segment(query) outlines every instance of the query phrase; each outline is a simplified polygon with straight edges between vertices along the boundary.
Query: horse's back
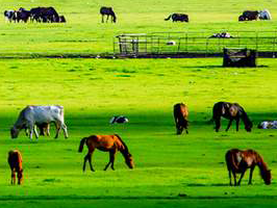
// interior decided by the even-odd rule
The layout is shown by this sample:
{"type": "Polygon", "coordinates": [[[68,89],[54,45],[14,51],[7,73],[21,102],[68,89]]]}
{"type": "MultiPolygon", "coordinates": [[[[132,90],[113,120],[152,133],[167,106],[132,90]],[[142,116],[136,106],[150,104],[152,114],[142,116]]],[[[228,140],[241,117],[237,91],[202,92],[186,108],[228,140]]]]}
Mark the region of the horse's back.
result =
{"type": "Polygon", "coordinates": [[[113,148],[114,147],[117,140],[117,137],[114,135],[92,135],[88,137],[87,142],[88,146],[92,146],[91,145],[96,148],[103,151],[108,151],[108,150],[113,148]]]}

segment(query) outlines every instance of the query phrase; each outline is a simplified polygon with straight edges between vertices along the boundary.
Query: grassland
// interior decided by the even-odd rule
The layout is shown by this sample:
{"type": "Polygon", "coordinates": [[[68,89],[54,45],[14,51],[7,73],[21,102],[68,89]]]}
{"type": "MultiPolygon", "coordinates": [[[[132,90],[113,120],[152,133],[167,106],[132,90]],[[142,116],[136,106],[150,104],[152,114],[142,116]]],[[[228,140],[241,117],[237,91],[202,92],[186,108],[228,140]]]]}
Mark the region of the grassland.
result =
{"type": "Polygon", "coordinates": [[[221,59],[202,59],[124,60],[56,59],[12,60],[1,60],[1,122],[0,143],[1,191],[0,204],[8,207],[16,205],[27,206],[63,206],[72,207],[79,203],[85,207],[95,204],[104,207],[125,205],[159,207],[188,205],[192,207],[219,206],[232,207],[234,203],[251,204],[258,207],[262,204],[269,207],[276,206],[276,181],[270,186],[264,185],[256,169],[254,176],[254,186],[247,186],[245,177],[242,187],[229,187],[224,158],[226,150],[233,147],[258,149],[275,175],[276,169],[276,132],[272,130],[258,130],[256,127],[259,121],[266,119],[274,119],[276,114],[275,101],[276,63],[271,59],[259,59],[260,67],[254,69],[248,68],[221,68],[221,59]],[[22,134],[17,140],[10,140],[9,129],[15,120],[20,109],[27,104],[58,104],[65,106],[66,122],[69,128],[70,139],[66,140],[62,137],[57,140],[43,137],[31,142],[22,134]],[[94,161],[96,173],[83,173],[81,169],[84,155],[77,152],[79,142],[82,137],[92,134],[111,134],[116,132],[120,134],[126,142],[135,158],[136,168],[132,170],[127,169],[121,156],[117,155],[116,171],[102,171],[108,159],[108,154],[101,152],[95,152],[94,161]],[[214,101],[227,100],[239,102],[243,105],[255,123],[254,131],[249,134],[242,129],[236,133],[233,127],[229,132],[214,133],[212,124],[206,123],[211,117],[211,109],[214,101]],[[9,185],[10,174],[6,158],[7,151],[16,147],[23,152],[25,171],[25,184],[19,187],[9,185]],[[180,101],[186,102],[190,109],[190,135],[176,136],[172,116],[172,105],[180,101]],[[109,118],[117,114],[124,114],[130,118],[130,123],[123,126],[112,126],[108,124],[109,118]]]}
{"type": "MultiPolygon", "coordinates": [[[[274,59],[258,59],[258,68],[221,68],[222,59],[196,59],[185,59],[106,60],[98,59],[0,59],[0,207],[7,207],[123,207],[235,207],[239,206],[252,207],[276,207],[277,190],[275,178],[277,169],[276,140],[277,133],[273,130],[257,130],[256,125],[263,120],[276,120],[276,94],[277,64],[274,59]],[[61,136],[58,140],[53,139],[54,127],[50,138],[40,137],[38,141],[29,141],[22,132],[17,140],[10,140],[9,130],[23,107],[30,104],[39,105],[59,104],[65,106],[65,117],[70,136],[67,141],[61,136]],[[242,148],[253,148],[262,154],[273,173],[273,183],[269,186],[264,185],[260,178],[258,168],[254,173],[254,185],[247,186],[247,173],[241,187],[229,187],[224,158],[226,150],[233,147],[242,148]],[[96,151],[92,160],[97,172],[82,172],[82,164],[85,153],[77,153],[79,142],[82,137],[92,134],[114,134],[120,134],[134,156],[136,167],[133,171],[127,168],[120,153],[116,157],[115,171],[109,170],[105,172],[102,170],[108,161],[107,153],[96,151]],[[250,133],[245,132],[243,128],[238,132],[232,127],[229,132],[214,133],[212,124],[208,122],[211,117],[211,109],[214,103],[222,100],[237,102],[244,106],[250,117],[254,122],[254,130],[250,133]],[[22,186],[10,186],[10,170],[6,161],[8,150],[18,148],[23,153],[25,182],[22,186]],[[176,136],[172,115],[172,105],[182,101],[188,104],[190,112],[189,135],[176,136]],[[110,116],[124,113],[130,120],[129,124],[111,126],[109,122],[110,116]]],[[[42,53],[47,55],[73,53],[78,54],[111,52],[113,37],[121,33],[140,33],[176,31],[193,31],[248,30],[263,31],[276,30],[277,1],[245,0],[240,2],[212,0],[208,2],[178,0],[173,2],[168,0],[128,1],[88,1],[84,2],[64,0],[58,1],[23,1],[0,1],[2,10],[23,7],[27,9],[37,6],[54,6],[58,12],[65,15],[69,21],[65,24],[10,24],[0,20],[0,56],[35,56],[42,53]],[[262,9],[269,8],[273,16],[273,21],[237,23],[237,15],[246,9],[262,9]],[[101,5],[113,6],[118,15],[118,24],[101,24],[98,10],[101,5]],[[192,21],[188,24],[175,23],[162,21],[171,12],[184,12],[190,14],[192,21]]],[[[223,129],[227,125],[224,120],[223,129]]]]}
{"type": "Polygon", "coordinates": [[[35,1],[32,3],[28,0],[21,1],[1,2],[1,6],[2,10],[9,9],[17,9],[22,6],[28,9],[34,7],[43,5],[48,6],[54,6],[60,14],[64,14],[67,19],[67,24],[40,24],[36,23],[20,24],[9,24],[2,21],[0,23],[1,28],[0,41],[1,41],[0,52],[1,56],[29,56],[42,55],[82,54],[113,52],[113,41],[116,35],[124,33],[178,32],[205,32],[212,34],[215,32],[228,31],[275,31],[277,27],[274,16],[277,16],[277,7],[276,1],[269,1],[255,0],[257,1],[244,0],[240,2],[226,1],[223,2],[215,0],[204,2],[189,0],[187,1],[177,0],[173,2],[169,0],[136,0],[132,1],[120,0],[116,1],[108,0],[103,2],[98,0],[85,2],[62,0],[58,2],[50,0],[44,1],[35,1]],[[242,23],[237,21],[239,14],[246,9],[263,9],[269,8],[273,17],[273,21],[262,21],[246,22],[242,23]],[[102,24],[99,12],[99,7],[103,5],[112,5],[118,16],[118,22],[115,24],[102,24]],[[173,12],[183,12],[189,14],[191,20],[189,24],[178,23],[174,24],[170,21],[164,21],[164,18],[173,12]]]}

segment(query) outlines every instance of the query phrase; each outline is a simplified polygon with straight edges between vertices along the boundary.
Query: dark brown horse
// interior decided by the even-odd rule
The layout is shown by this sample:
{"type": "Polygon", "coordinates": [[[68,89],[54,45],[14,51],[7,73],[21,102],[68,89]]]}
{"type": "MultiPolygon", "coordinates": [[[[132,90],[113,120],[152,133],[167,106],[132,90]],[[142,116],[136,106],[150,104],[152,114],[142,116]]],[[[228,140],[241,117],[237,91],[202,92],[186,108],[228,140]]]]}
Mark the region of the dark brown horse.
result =
{"type": "Polygon", "coordinates": [[[116,22],[116,16],[112,8],[110,7],[101,7],[100,9],[100,13],[102,16],[102,23],[104,23],[104,18],[105,14],[107,16],[106,21],[107,23],[110,15],[112,18],[111,17],[111,22],[117,23],[116,22]]]}
{"type": "Polygon", "coordinates": [[[230,120],[228,125],[226,129],[226,131],[228,131],[231,125],[233,120],[236,120],[236,129],[238,132],[239,128],[239,122],[241,118],[244,123],[246,131],[250,132],[253,125],[243,108],[237,103],[221,102],[219,102],[215,104],[213,108],[213,120],[214,120],[216,124],[215,129],[217,133],[219,129],[221,124],[220,123],[221,116],[230,120]]]}
{"type": "Polygon", "coordinates": [[[231,173],[233,174],[234,180],[234,185],[240,185],[242,179],[247,169],[250,168],[250,173],[248,185],[252,184],[252,176],[254,169],[256,165],[260,168],[260,174],[266,185],[269,185],[271,182],[271,172],[267,167],[266,163],[264,162],[262,157],[255,151],[250,149],[245,151],[237,149],[230,149],[232,150],[228,150],[225,156],[227,166],[229,173],[230,185],[232,185],[231,173]],[[237,184],[236,179],[236,174],[238,173],[242,174],[241,175],[239,180],[237,184]]]}
{"type": "Polygon", "coordinates": [[[79,152],[82,152],[85,142],[88,148],[88,152],[84,159],[83,170],[84,171],[85,171],[87,159],[89,163],[91,171],[94,171],[91,161],[92,155],[95,149],[100,149],[98,150],[109,152],[110,156],[110,158],[109,163],[105,166],[104,170],[108,170],[107,169],[111,163],[111,167],[114,171],[114,163],[115,155],[117,151],[120,151],[124,158],[125,158],[125,162],[131,170],[134,166],[132,155],[130,153],[127,146],[122,140],[119,135],[114,134],[116,135],[93,135],[84,138],[80,141],[79,152]]]}
{"type": "Polygon", "coordinates": [[[168,15],[170,16],[164,19],[166,21],[170,19],[171,18],[173,22],[178,22],[176,21],[185,22],[189,22],[189,16],[186,14],[174,13],[170,15],[168,15]]]}
{"type": "Polygon", "coordinates": [[[16,180],[16,171],[17,173],[18,183],[19,185],[22,184],[23,180],[23,175],[22,162],[22,158],[21,153],[17,150],[10,150],[8,154],[8,161],[11,171],[11,184],[15,184],[16,180]]]}
{"type": "Polygon", "coordinates": [[[245,21],[248,21],[257,20],[259,15],[259,11],[252,11],[246,10],[248,11],[244,11],[242,15],[244,17],[245,21]]]}
{"type": "Polygon", "coordinates": [[[188,134],[188,108],[185,104],[181,103],[179,103],[174,105],[173,110],[174,118],[176,126],[176,130],[177,130],[176,134],[180,135],[183,131],[183,129],[186,129],[186,133],[188,134]]]}

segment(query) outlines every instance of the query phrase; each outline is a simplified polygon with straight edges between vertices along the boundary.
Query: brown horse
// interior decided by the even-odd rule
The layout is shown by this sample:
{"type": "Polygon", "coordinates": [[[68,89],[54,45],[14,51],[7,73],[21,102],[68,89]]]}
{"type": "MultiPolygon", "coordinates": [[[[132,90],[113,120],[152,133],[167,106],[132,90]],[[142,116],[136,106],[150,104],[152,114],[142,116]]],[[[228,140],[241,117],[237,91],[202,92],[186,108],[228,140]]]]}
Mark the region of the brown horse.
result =
{"type": "Polygon", "coordinates": [[[115,13],[112,8],[113,7],[101,7],[100,9],[100,13],[102,16],[102,23],[104,23],[104,18],[105,14],[107,16],[106,21],[107,23],[110,15],[111,17],[111,22],[117,23],[116,22],[116,17],[115,13]]]}
{"type": "Polygon", "coordinates": [[[271,172],[267,167],[266,163],[264,162],[262,157],[255,151],[250,149],[248,150],[243,151],[238,149],[230,149],[232,150],[228,150],[225,156],[226,161],[228,170],[229,172],[230,185],[232,185],[231,175],[231,171],[232,172],[234,179],[234,185],[240,185],[242,179],[247,169],[250,168],[250,175],[248,185],[252,184],[252,176],[254,169],[256,165],[260,168],[260,174],[266,185],[269,185],[271,182],[271,172]],[[237,184],[236,180],[236,173],[241,173],[240,179],[239,180],[237,184]]]}
{"type": "Polygon", "coordinates": [[[93,135],[84,138],[80,141],[79,152],[82,152],[84,144],[85,142],[88,148],[88,152],[84,159],[83,170],[84,171],[85,171],[87,159],[89,163],[91,171],[95,171],[94,170],[92,166],[91,159],[93,153],[95,149],[100,149],[98,150],[109,152],[110,154],[110,158],[109,163],[105,166],[104,170],[108,170],[107,169],[111,163],[111,167],[114,171],[114,162],[116,151],[118,151],[119,150],[125,159],[125,162],[130,169],[133,169],[134,165],[132,156],[129,151],[127,146],[122,140],[119,135],[115,134],[116,135],[93,135]]]}
{"type": "Polygon", "coordinates": [[[176,126],[176,130],[177,130],[176,134],[178,135],[182,133],[183,129],[186,129],[186,133],[188,134],[188,108],[185,104],[181,103],[178,103],[174,105],[173,110],[174,118],[176,126]]]}
{"type": "Polygon", "coordinates": [[[236,120],[236,129],[238,132],[239,128],[239,122],[241,118],[243,122],[244,122],[246,131],[250,132],[252,127],[253,127],[253,123],[250,120],[243,108],[237,103],[221,102],[219,102],[215,104],[213,108],[213,120],[214,120],[216,124],[215,129],[217,133],[219,129],[221,124],[220,125],[220,120],[221,116],[230,120],[228,125],[226,129],[226,131],[228,131],[231,125],[233,120],[236,120]]]}
{"type": "Polygon", "coordinates": [[[21,153],[17,150],[10,150],[8,154],[8,162],[12,173],[11,174],[11,184],[15,184],[16,180],[16,173],[17,171],[18,184],[20,185],[23,181],[23,175],[22,162],[22,158],[21,153]]]}

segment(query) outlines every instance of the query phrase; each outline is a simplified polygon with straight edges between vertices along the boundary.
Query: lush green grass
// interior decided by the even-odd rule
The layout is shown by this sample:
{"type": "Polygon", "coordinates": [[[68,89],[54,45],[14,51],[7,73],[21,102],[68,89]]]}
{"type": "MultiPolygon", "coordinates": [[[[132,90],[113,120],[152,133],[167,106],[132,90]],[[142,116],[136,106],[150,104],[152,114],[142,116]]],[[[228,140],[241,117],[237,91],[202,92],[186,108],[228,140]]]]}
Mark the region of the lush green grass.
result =
{"type": "MultiPolygon", "coordinates": [[[[120,207],[124,206],[145,207],[235,207],[239,206],[254,207],[276,207],[276,184],[275,179],[277,154],[275,150],[277,133],[273,130],[257,130],[256,125],[263,120],[276,119],[276,98],[277,62],[272,59],[258,59],[258,68],[221,68],[222,59],[183,59],[111,60],[87,59],[1,59],[0,67],[0,207],[7,207],[92,207],[120,207]],[[10,140],[9,130],[23,107],[30,104],[39,105],[59,104],[65,106],[65,115],[70,137],[66,141],[62,136],[57,140],[53,140],[54,127],[50,138],[40,137],[38,141],[29,141],[22,132],[17,140],[10,140]],[[253,148],[262,154],[273,173],[273,183],[269,186],[264,185],[257,169],[254,173],[254,185],[247,186],[247,174],[241,187],[229,187],[224,157],[226,150],[234,147],[241,148],[253,148]],[[119,153],[116,158],[115,171],[109,170],[105,172],[102,170],[108,161],[107,153],[96,151],[92,160],[97,172],[82,172],[82,164],[86,150],[81,154],[77,152],[80,138],[92,134],[120,134],[133,154],[136,166],[132,171],[128,169],[119,153]],[[222,100],[238,102],[244,107],[255,124],[253,132],[247,133],[242,129],[235,133],[234,126],[227,132],[214,133],[212,124],[208,122],[211,117],[211,109],[214,103],[222,100]],[[20,149],[23,154],[25,179],[23,186],[10,186],[10,172],[7,162],[7,152],[11,149],[20,149]],[[182,101],[189,105],[190,119],[189,135],[176,136],[172,115],[172,105],[182,101]],[[116,114],[125,114],[130,120],[130,124],[109,126],[109,119],[116,114]]],[[[117,35],[123,33],[143,33],[177,31],[198,32],[205,31],[205,34],[226,30],[269,31],[276,30],[277,1],[245,0],[238,2],[213,0],[205,2],[188,0],[167,0],[101,1],[97,0],[84,2],[64,0],[57,1],[49,0],[45,1],[37,0],[32,3],[28,0],[1,2],[2,11],[8,9],[17,9],[22,6],[28,9],[38,6],[54,6],[60,14],[64,14],[69,22],[65,24],[11,24],[0,20],[0,54],[32,56],[42,53],[49,55],[71,53],[78,54],[111,52],[113,39],[117,35]],[[269,8],[274,20],[238,23],[236,18],[244,9],[262,9],[269,8]],[[100,24],[99,9],[101,5],[112,6],[118,15],[118,24],[100,24]],[[166,22],[163,19],[173,12],[184,12],[190,15],[191,22],[187,24],[166,22]]],[[[227,126],[224,120],[223,129],[227,126]]]]}
{"type": "MultiPolygon", "coordinates": [[[[38,6],[54,6],[60,14],[64,14],[68,21],[66,24],[41,24],[37,23],[19,24],[8,24],[4,20],[0,22],[1,31],[0,36],[1,45],[0,50],[0,54],[12,56],[21,55],[27,56],[30,55],[35,56],[28,53],[49,54],[65,54],[63,53],[83,54],[113,52],[113,41],[115,36],[124,33],[177,32],[206,32],[206,38],[215,32],[226,31],[239,31],[243,30],[252,31],[269,31],[276,30],[277,0],[270,1],[256,0],[257,1],[244,0],[239,2],[214,0],[203,2],[190,0],[186,1],[180,0],[173,1],[165,0],[160,1],[156,0],[138,0],[130,1],[122,0],[114,1],[110,0],[102,1],[97,0],[84,2],[67,0],[55,1],[50,0],[44,1],[38,0],[31,4],[29,0],[22,1],[1,2],[1,10],[10,9],[17,9],[22,6],[28,9],[38,6]],[[237,21],[239,14],[246,9],[262,9],[269,8],[274,20],[270,21],[262,21],[246,22],[242,23],[237,21]],[[101,5],[113,6],[114,9],[118,16],[118,23],[114,24],[102,24],[99,9],[101,5]],[[163,19],[173,12],[183,12],[189,14],[191,20],[189,24],[167,22],[163,19]]],[[[253,32],[252,36],[256,37],[253,32]]]]}
{"type": "MultiPolygon", "coordinates": [[[[241,187],[229,187],[227,173],[224,161],[224,153],[230,148],[253,148],[262,154],[275,176],[277,155],[275,150],[277,133],[273,130],[258,130],[256,127],[259,121],[267,119],[274,119],[276,114],[276,62],[271,59],[259,59],[259,68],[221,68],[222,59],[107,60],[79,59],[53,59],[13,60],[0,60],[1,67],[0,108],[0,159],[1,189],[0,204],[4,206],[42,206],[71,207],[82,204],[85,208],[93,204],[103,207],[134,204],[138,207],[144,206],[153,207],[181,206],[202,207],[209,206],[232,207],[237,204],[272,207],[276,207],[276,183],[274,179],[271,186],[265,186],[260,178],[258,168],[254,173],[254,186],[247,186],[247,174],[241,187]],[[57,140],[41,136],[38,141],[31,141],[22,134],[15,140],[10,140],[9,131],[21,108],[29,104],[62,104],[65,108],[65,115],[70,137],[67,141],[62,136],[57,140]],[[119,153],[116,158],[115,171],[110,170],[106,172],[102,170],[108,161],[108,154],[99,151],[95,152],[93,159],[96,172],[81,172],[84,153],[77,153],[79,142],[82,137],[92,134],[111,134],[120,133],[134,156],[136,167],[133,171],[128,169],[119,153]],[[255,124],[253,132],[248,134],[241,126],[240,132],[235,132],[234,127],[228,132],[214,133],[212,124],[206,123],[211,117],[211,109],[214,103],[221,100],[236,101],[243,105],[255,124]],[[9,185],[10,173],[6,159],[8,150],[15,148],[19,149],[23,152],[25,181],[21,187],[9,185]],[[176,136],[172,116],[172,104],[181,101],[187,103],[190,110],[190,135],[176,136]],[[110,117],[117,114],[123,114],[129,117],[130,124],[109,126],[110,117]]],[[[226,127],[225,121],[222,128],[226,127]]]]}

